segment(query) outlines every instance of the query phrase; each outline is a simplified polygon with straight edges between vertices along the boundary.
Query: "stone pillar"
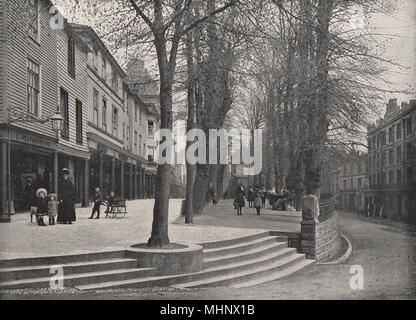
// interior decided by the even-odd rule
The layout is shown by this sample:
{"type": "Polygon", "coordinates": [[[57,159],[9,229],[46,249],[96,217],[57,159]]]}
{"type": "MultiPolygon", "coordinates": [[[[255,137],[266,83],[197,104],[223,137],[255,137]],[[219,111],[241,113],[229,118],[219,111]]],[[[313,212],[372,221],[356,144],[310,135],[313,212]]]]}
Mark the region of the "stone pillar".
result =
{"type": "Polygon", "coordinates": [[[147,187],[146,174],[144,170],[143,174],[143,178],[144,192],[144,197],[146,200],[148,196],[147,191],[147,187]]]}
{"type": "Polygon", "coordinates": [[[116,160],[113,156],[111,159],[111,190],[114,191],[115,191],[115,177],[116,173],[115,168],[116,164],[115,162],[116,160]]]}
{"type": "Polygon", "coordinates": [[[138,198],[141,199],[143,198],[142,189],[142,169],[140,166],[138,169],[138,198]]]}
{"type": "Polygon", "coordinates": [[[54,189],[54,194],[55,192],[58,196],[58,200],[59,198],[58,192],[59,182],[59,168],[58,157],[58,153],[56,150],[54,153],[54,189]]]}
{"type": "Polygon", "coordinates": [[[136,199],[138,198],[138,188],[137,177],[138,179],[137,170],[137,165],[135,165],[134,168],[134,193],[133,198],[136,199]]]}
{"type": "Polygon", "coordinates": [[[102,192],[103,184],[103,159],[104,155],[101,153],[99,153],[99,186],[102,192]]]}
{"type": "Polygon", "coordinates": [[[130,162],[129,167],[129,198],[130,200],[133,199],[133,166],[130,162]]]}
{"type": "Polygon", "coordinates": [[[316,259],[316,236],[317,226],[319,223],[318,217],[319,215],[319,201],[316,195],[305,195],[302,199],[302,211],[301,234],[301,241],[300,252],[305,254],[308,259],[316,259]]]}
{"type": "Polygon", "coordinates": [[[8,214],[7,195],[8,186],[7,185],[7,157],[8,153],[7,146],[7,142],[5,141],[0,141],[0,178],[1,198],[0,218],[0,222],[11,222],[11,218],[8,214]]]}
{"type": "Polygon", "coordinates": [[[84,193],[82,206],[84,207],[88,207],[89,205],[89,192],[90,186],[89,184],[90,178],[89,159],[85,159],[84,162],[84,193]]]}
{"type": "Polygon", "coordinates": [[[121,189],[120,193],[121,195],[121,199],[125,199],[124,190],[124,161],[122,160],[120,160],[120,164],[121,168],[120,172],[121,176],[121,189]]]}

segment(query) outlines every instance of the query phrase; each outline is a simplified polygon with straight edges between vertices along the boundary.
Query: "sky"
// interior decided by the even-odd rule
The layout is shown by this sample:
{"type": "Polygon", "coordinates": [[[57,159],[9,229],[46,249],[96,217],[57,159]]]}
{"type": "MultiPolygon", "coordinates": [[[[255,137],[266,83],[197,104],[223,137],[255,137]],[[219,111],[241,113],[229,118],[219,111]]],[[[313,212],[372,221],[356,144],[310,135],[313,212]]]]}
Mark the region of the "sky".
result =
{"type": "Polygon", "coordinates": [[[386,86],[387,89],[405,89],[412,86],[415,92],[409,95],[401,94],[390,94],[385,98],[398,98],[399,102],[404,102],[416,98],[416,0],[398,0],[398,10],[387,14],[382,14],[374,16],[370,19],[370,25],[375,27],[379,31],[388,35],[393,38],[387,49],[386,58],[390,58],[396,62],[407,68],[392,68],[386,73],[385,78],[389,81],[395,84],[391,86],[386,86]]]}
{"type": "MultiPolygon", "coordinates": [[[[388,72],[385,75],[385,79],[391,84],[381,83],[378,85],[390,91],[403,90],[412,90],[412,94],[390,93],[385,95],[386,102],[391,98],[398,98],[399,103],[407,101],[411,99],[416,99],[416,0],[392,0],[397,2],[397,10],[394,11],[388,10],[384,13],[371,16],[368,20],[369,25],[374,28],[376,32],[387,35],[379,38],[385,41],[387,36],[391,41],[388,44],[385,57],[388,60],[392,60],[403,66],[401,67],[390,67],[388,72]]],[[[89,25],[94,18],[88,15],[85,6],[74,12],[73,7],[74,1],[66,0],[53,0],[63,14],[70,22],[75,22],[89,25]],[[74,13],[77,18],[73,21],[74,13]]],[[[90,0],[83,0],[79,2],[88,5],[90,0]]],[[[124,65],[122,60],[119,64],[124,65]]],[[[154,69],[153,66],[149,69],[154,69]]]]}

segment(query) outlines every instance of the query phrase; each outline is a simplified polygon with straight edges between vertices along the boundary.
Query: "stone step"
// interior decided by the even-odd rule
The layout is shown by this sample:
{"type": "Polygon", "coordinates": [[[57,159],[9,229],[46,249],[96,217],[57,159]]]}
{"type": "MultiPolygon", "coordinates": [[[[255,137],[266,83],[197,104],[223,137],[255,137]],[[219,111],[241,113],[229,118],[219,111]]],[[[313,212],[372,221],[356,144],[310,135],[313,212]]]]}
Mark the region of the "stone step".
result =
{"type": "MultiPolygon", "coordinates": [[[[77,286],[97,283],[101,282],[116,281],[149,277],[155,274],[156,270],[152,268],[131,268],[129,269],[121,269],[104,271],[73,274],[64,276],[64,287],[73,287],[77,286]]],[[[0,283],[0,290],[13,289],[36,288],[49,288],[52,275],[47,277],[17,280],[0,283]]]]}
{"type": "Polygon", "coordinates": [[[316,262],[309,259],[305,259],[297,263],[290,267],[270,274],[265,276],[260,277],[256,277],[254,280],[246,281],[232,285],[230,287],[237,288],[241,288],[253,286],[273,281],[282,279],[290,275],[291,276],[306,267],[316,262]]]}
{"type": "Polygon", "coordinates": [[[19,280],[33,278],[51,277],[51,272],[50,274],[51,267],[59,266],[63,268],[64,275],[92,272],[103,271],[132,268],[137,268],[137,260],[133,259],[119,258],[114,259],[107,259],[101,260],[66,263],[58,265],[42,265],[18,267],[6,268],[0,268],[0,283],[7,281],[19,280]]]}
{"type": "Polygon", "coordinates": [[[220,276],[229,275],[239,272],[252,270],[261,266],[265,266],[287,258],[291,256],[299,256],[304,259],[304,255],[300,255],[296,254],[296,249],[286,247],[276,252],[254,259],[215,267],[195,273],[176,275],[152,277],[122,281],[113,281],[105,283],[77,286],[78,289],[83,290],[91,290],[117,288],[142,287],[151,287],[155,286],[164,287],[173,285],[177,283],[187,282],[220,276]]]}
{"type": "Polygon", "coordinates": [[[58,265],[67,263],[91,261],[108,259],[123,258],[125,257],[125,250],[112,250],[110,251],[91,252],[76,254],[72,254],[56,256],[45,256],[25,258],[6,259],[0,260],[0,268],[4,268],[23,267],[28,266],[51,265],[58,265]]]}
{"type": "Polygon", "coordinates": [[[280,237],[270,236],[266,236],[260,238],[240,243],[235,244],[228,246],[209,249],[203,249],[203,255],[204,259],[209,258],[223,256],[240,252],[244,252],[251,249],[272,243],[276,243],[280,237]]]}
{"type": "Polygon", "coordinates": [[[305,256],[301,254],[295,254],[280,259],[270,264],[264,264],[253,269],[246,270],[230,274],[223,275],[189,282],[186,282],[174,285],[174,287],[179,288],[188,288],[211,287],[218,287],[229,286],[236,283],[244,283],[251,280],[278,272],[289,268],[305,260],[305,256]]]}
{"type": "Polygon", "coordinates": [[[273,242],[262,246],[256,247],[247,251],[235,253],[228,254],[228,255],[212,257],[208,258],[204,258],[203,263],[203,268],[206,269],[212,268],[218,266],[223,266],[227,264],[234,263],[261,257],[270,253],[276,252],[282,249],[287,248],[287,244],[283,242],[273,242]]]}
{"type": "Polygon", "coordinates": [[[247,236],[242,237],[240,238],[236,238],[224,240],[214,241],[209,242],[199,243],[204,249],[204,250],[230,246],[245,242],[246,242],[270,236],[270,232],[266,231],[247,236]]]}

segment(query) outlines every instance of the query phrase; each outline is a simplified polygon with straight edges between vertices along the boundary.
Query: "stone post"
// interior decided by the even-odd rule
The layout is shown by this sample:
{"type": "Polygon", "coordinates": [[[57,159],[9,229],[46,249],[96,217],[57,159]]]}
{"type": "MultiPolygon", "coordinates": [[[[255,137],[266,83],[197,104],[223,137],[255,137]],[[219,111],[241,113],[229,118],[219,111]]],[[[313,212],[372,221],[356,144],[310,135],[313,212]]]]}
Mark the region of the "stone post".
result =
{"type": "Polygon", "coordinates": [[[89,193],[90,185],[89,181],[90,175],[89,163],[89,159],[85,159],[84,162],[84,175],[85,173],[84,180],[84,193],[82,206],[84,207],[88,207],[89,205],[89,193]]]}
{"type": "Polygon", "coordinates": [[[308,259],[316,259],[316,236],[317,226],[319,223],[318,216],[319,218],[319,201],[317,196],[309,194],[310,195],[305,195],[302,199],[302,211],[301,234],[301,241],[300,252],[305,254],[308,259]]]}
{"type": "Polygon", "coordinates": [[[7,150],[8,145],[7,145],[6,141],[0,141],[0,183],[1,193],[0,198],[1,196],[0,222],[11,222],[11,218],[8,214],[7,197],[7,150]]]}

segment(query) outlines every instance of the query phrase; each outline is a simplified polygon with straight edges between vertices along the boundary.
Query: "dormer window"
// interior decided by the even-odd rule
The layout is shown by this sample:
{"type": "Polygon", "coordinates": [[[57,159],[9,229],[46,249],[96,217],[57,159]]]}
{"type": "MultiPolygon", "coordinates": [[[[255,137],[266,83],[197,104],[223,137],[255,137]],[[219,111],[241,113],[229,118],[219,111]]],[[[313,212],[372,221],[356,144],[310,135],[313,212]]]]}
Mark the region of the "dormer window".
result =
{"type": "Polygon", "coordinates": [[[32,0],[28,1],[28,15],[29,35],[32,37],[37,40],[39,40],[39,0],[32,0]]]}
{"type": "Polygon", "coordinates": [[[69,36],[68,41],[68,72],[74,79],[75,77],[75,42],[73,38],[69,36]]]}

